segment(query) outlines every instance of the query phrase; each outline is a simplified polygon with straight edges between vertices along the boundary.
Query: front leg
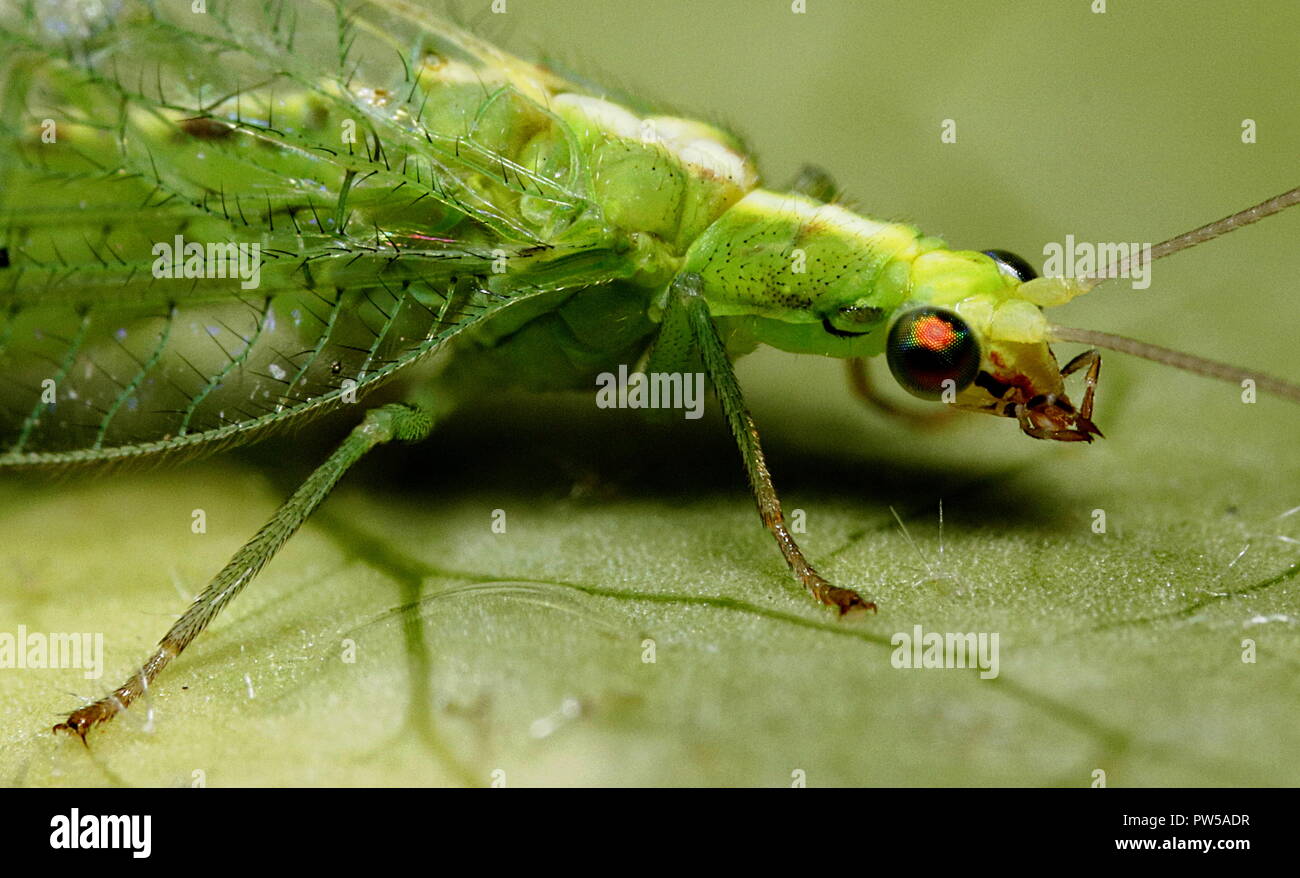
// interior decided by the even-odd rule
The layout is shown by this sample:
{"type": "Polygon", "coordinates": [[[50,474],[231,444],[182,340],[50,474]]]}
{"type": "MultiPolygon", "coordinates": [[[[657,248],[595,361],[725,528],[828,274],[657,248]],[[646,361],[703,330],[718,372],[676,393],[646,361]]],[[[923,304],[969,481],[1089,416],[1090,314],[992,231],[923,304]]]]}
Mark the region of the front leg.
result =
{"type": "Polygon", "coordinates": [[[650,367],[653,371],[657,362],[664,362],[664,351],[681,352],[687,345],[699,353],[741,454],[762,522],[770,531],[796,578],[820,603],[837,608],[842,615],[853,611],[876,610],[875,604],[864,600],[854,591],[830,585],[808,562],[785,524],[783,512],[762,451],[756,425],[747,409],[731,363],[713,321],[701,289],[701,280],[698,275],[683,272],[674,279],[669,289],[662,329],[650,367]]]}

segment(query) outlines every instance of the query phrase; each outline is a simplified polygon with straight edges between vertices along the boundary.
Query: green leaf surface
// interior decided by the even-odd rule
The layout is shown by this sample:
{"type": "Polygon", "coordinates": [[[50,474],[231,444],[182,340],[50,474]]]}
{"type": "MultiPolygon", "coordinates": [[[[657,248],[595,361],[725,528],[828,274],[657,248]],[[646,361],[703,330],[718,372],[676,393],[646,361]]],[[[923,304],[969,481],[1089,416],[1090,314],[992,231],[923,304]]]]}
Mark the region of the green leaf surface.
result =
{"type": "MultiPolygon", "coordinates": [[[[0,478],[0,631],[103,633],[105,667],[97,680],[78,670],[0,669],[0,783],[19,785],[491,785],[790,785],[802,771],[808,785],[1091,785],[1099,768],[1110,785],[1300,785],[1300,511],[1295,406],[1146,363],[1106,354],[1096,420],[1108,438],[1086,447],[1030,441],[1008,420],[965,415],[924,430],[862,408],[847,392],[840,363],[763,352],[738,364],[787,509],[805,512],[804,549],[828,578],[879,603],[879,615],[841,622],[801,594],[753,511],[737,455],[712,402],[704,420],[646,425],[632,413],[597,410],[590,395],[492,399],[453,415],[425,445],[376,450],[212,628],[161,676],[148,701],[81,743],[48,732],[66,711],[107,692],[144,658],[171,621],[347,428],[339,422],[204,462],[144,472],[0,478]],[[922,630],[998,634],[998,677],[971,670],[894,668],[892,636],[922,630]],[[207,533],[192,533],[192,510],[205,510],[207,533]],[[506,533],[493,533],[493,510],[505,511],[506,533]]],[[[645,12],[630,4],[596,4],[590,17],[512,3],[516,48],[551,44],[660,95],[683,95],[741,127],[777,182],[808,159],[827,166],[867,213],[911,218],[958,245],[1012,249],[1035,260],[1046,240],[1160,240],[1295,185],[1296,116],[1290,91],[1298,63],[1283,43],[1292,7],[1246,19],[1228,10],[1087,13],[1087,3],[1032,17],[1020,3],[956,13],[952,4],[905,4],[868,13],[847,3],[791,21],[787,4],[759,13],[663,2],[645,12]],[[1241,119],[1258,119],[1259,143],[1240,142],[1241,119]],[[939,144],[942,119],[957,119],[958,143],[939,144]],[[876,52],[868,71],[847,33],[876,52]],[[1268,69],[1242,65],[1242,44],[1268,69]]],[[[1295,243],[1300,216],[1285,215],[1157,265],[1150,291],[1105,286],[1054,317],[1296,377],[1295,243]]]]}

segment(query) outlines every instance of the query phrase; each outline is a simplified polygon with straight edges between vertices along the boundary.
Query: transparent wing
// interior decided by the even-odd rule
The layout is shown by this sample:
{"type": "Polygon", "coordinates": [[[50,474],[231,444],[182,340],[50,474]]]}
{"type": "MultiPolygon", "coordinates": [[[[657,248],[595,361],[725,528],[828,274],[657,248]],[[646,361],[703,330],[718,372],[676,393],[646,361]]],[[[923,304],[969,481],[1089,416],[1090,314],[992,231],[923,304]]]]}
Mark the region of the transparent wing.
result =
{"type": "Polygon", "coordinates": [[[245,440],[275,425],[314,415],[361,396],[474,323],[542,292],[607,282],[629,272],[622,247],[586,195],[584,172],[570,130],[546,108],[550,93],[569,86],[545,70],[519,61],[405,3],[210,3],[201,15],[187,3],[108,2],[91,18],[72,1],[31,4],[0,22],[0,452],[0,466],[93,462],[245,440]]]}

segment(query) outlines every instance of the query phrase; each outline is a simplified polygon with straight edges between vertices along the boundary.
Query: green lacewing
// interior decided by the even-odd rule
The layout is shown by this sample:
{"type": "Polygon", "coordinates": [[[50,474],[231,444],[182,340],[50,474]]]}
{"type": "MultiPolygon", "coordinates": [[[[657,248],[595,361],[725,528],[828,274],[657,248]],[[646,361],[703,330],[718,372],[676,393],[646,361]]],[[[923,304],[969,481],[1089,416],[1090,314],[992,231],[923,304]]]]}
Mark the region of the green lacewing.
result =
{"type": "Polygon", "coordinates": [[[1070,341],[1119,350],[1296,400],[1300,390],[1275,378],[1127,339],[1050,323],[1046,311],[1115,276],[1282,210],[1300,200],[1298,188],[1111,265],[1043,279],[1012,252],[959,250],[907,223],[875,220],[845,207],[827,176],[811,168],[783,189],[766,188],[741,141],[716,125],[636,105],[551,67],[521,60],[403,0],[167,4],[123,1],[84,10],[74,4],[23,3],[0,26],[4,50],[0,232],[0,467],[61,469],[211,453],[358,404],[357,427],[216,576],[140,670],[107,697],[76,711],[56,729],[81,735],[125,709],[255,576],[360,457],[385,441],[419,441],[460,400],[512,378],[538,389],[591,389],[605,374],[658,376],[670,401],[707,376],[738,446],[761,517],[794,575],[814,599],[842,614],[876,610],[867,598],[823,580],[801,551],[785,518],[730,361],[760,346],[844,359],[864,396],[874,396],[860,364],[882,353],[899,385],[917,397],[1012,419],[1031,438],[1090,443],[1101,358],[1095,349],[1059,365],[1049,344],[1070,341]],[[438,354],[451,362],[412,402],[363,409],[369,393],[438,354]],[[1063,381],[1077,372],[1084,394],[1073,402],[1063,381]]]}

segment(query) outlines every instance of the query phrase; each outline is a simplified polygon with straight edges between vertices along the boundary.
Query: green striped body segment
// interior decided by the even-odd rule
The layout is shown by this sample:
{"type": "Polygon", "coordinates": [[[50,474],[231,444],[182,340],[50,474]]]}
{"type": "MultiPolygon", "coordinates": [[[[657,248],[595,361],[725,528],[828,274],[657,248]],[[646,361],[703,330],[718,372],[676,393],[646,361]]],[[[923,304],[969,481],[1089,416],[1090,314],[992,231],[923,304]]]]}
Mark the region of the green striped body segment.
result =
{"type": "Polygon", "coordinates": [[[789,350],[839,356],[866,356],[879,352],[883,333],[875,332],[909,293],[911,264],[917,255],[938,245],[911,226],[870,221],[836,205],[821,204],[809,198],[757,190],[748,195],[693,243],[683,268],[701,276],[713,315],[733,318],[752,333],[756,341],[789,350]],[[841,323],[860,338],[839,337],[826,330],[841,323]]]}

